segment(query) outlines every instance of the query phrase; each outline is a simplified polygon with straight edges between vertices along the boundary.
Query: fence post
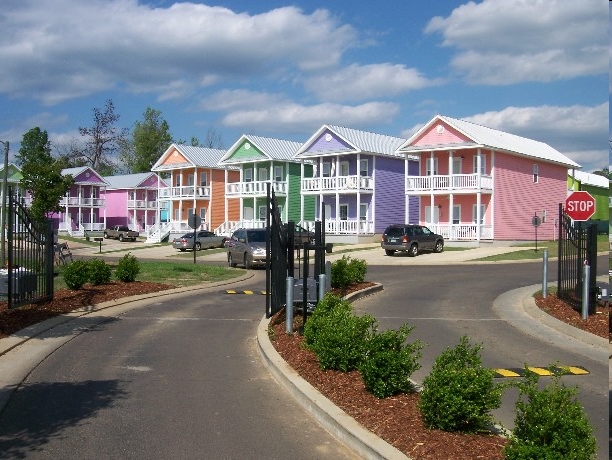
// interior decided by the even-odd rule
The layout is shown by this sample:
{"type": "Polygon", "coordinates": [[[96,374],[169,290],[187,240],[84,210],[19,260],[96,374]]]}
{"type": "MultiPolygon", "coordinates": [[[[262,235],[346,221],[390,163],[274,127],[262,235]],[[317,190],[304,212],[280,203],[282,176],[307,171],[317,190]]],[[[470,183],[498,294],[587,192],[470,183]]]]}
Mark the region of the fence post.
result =
{"type": "Polygon", "coordinates": [[[326,291],[326,284],[327,286],[326,279],[326,275],[324,274],[320,274],[319,277],[319,292],[318,301],[322,300],[325,295],[326,291]]]}
{"type": "Polygon", "coordinates": [[[286,333],[291,334],[293,333],[293,296],[294,278],[290,276],[286,278],[286,333]]]}
{"type": "Polygon", "coordinates": [[[542,291],[542,296],[545,300],[547,297],[547,293],[548,285],[547,281],[548,265],[548,249],[546,248],[543,252],[543,270],[542,291]]]}
{"type": "Polygon", "coordinates": [[[582,285],[582,319],[584,320],[588,319],[589,303],[589,291],[590,267],[586,261],[585,262],[583,270],[582,285]]]}

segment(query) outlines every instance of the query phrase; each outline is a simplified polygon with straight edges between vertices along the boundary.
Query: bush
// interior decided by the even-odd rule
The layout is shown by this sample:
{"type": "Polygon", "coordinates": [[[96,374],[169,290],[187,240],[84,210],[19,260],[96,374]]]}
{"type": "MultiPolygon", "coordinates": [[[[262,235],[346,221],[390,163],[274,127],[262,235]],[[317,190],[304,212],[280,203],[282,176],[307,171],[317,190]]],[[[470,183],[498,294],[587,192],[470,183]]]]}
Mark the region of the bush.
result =
{"type": "Polygon", "coordinates": [[[87,262],[88,268],[88,279],[91,284],[96,285],[107,284],[110,280],[112,275],[110,266],[106,264],[103,260],[94,258],[87,262]]]}
{"type": "Polygon", "coordinates": [[[587,460],[595,458],[596,450],[596,441],[593,434],[593,430],[580,404],[576,399],[576,388],[568,388],[560,382],[560,376],[554,376],[549,384],[540,390],[538,386],[538,376],[534,373],[527,371],[525,378],[519,385],[519,398],[516,404],[517,415],[515,419],[515,426],[509,442],[504,451],[505,458],[512,460],[557,459],[587,460]]]}
{"type": "Polygon", "coordinates": [[[456,431],[473,432],[485,429],[493,422],[490,411],[501,406],[502,386],[494,386],[494,371],[483,367],[479,353],[482,346],[470,346],[468,337],[463,336],[455,348],[446,350],[436,358],[431,372],[424,380],[419,406],[425,425],[429,428],[435,428],[447,431],[456,431]]]}
{"type": "Polygon", "coordinates": [[[305,346],[316,354],[322,369],[332,369],[346,372],[356,369],[363,357],[365,351],[367,337],[376,324],[376,320],[370,314],[361,317],[354,315],[350,303],[328,293],[325,298],[321,300],[304,326],[305,346]]]}
{"type": "Polygon", "coordinates": [[[63,272],[63,276],[67,287],[72,290],[77,290],[81,288],[88,280],[89,276],[88,267],[88,263],[82,260],[76,260],[66,266],[63,272]]]}
{"type": "Polygon", "coordinates": [[[115,275],[120,281],[127,282],[131,282],[135,281],[136,277],[140,272],[140,264],[136,257],[131,255],[131,253],[126,253],[120,260],[117,267],[115,275]]]}
{"type": "Polygon", "coordinates": [[[367,264],[365,260],[361,259],[353,259],[349,256],[343,255],[341,259],[334,261],[331,266],[331,286],[334,288],[343,288],[348,286],[353,283],[363,282],[367,271],[367,264]]]}
{"type": "Polygon", "coordinates": [[[366,344],[367,351],[364,358],[359,367],[366,389],[380,399],[400,393],[414,390],[414,386],[409,380],[410,375],[421,367],[417,360],[421,357],[420,350],[424,347],[418,340],[412,343],[403,344],[413,328],[405,324],[397,330],[390,330],[372,334],[366,344]]]}

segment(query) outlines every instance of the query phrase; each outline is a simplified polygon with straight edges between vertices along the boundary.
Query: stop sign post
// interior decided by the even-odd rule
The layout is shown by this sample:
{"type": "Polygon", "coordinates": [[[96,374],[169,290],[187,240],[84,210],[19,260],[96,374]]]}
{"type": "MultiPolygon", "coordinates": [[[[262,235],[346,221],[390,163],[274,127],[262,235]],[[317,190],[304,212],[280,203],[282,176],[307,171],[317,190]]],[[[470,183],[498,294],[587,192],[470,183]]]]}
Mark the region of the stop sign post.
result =
{"type": "Polygon", "coordinates": [[[568,216],[575,221],[585,221],[591,218],[595,211],[595,199],[587,191],[574,191],[565,199],[565,211],[568,216]]]}

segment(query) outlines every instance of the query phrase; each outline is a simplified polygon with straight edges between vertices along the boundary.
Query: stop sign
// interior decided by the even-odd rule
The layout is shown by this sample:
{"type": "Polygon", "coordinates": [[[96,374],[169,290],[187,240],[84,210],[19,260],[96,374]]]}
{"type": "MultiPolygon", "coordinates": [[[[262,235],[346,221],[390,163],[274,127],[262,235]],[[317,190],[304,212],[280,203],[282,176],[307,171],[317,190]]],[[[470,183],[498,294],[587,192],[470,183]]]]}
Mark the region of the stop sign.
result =
{"type": "Polygon", "coordinates": [[[575,191],[566,198],[565,205],[565,210],[569,217],[575,221],[587,221],[595,212],[595,200],[587,191],[575,191]]]}

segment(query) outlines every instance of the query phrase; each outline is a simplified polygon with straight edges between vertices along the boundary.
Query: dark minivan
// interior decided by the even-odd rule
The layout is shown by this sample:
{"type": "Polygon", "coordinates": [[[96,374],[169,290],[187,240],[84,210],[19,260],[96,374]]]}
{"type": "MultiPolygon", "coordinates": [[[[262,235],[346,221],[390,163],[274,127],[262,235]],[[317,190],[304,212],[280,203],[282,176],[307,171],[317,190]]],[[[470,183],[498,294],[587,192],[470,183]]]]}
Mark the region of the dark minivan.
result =
{"type": "Polygon", "coordinates": [[[409,256],[415,256],[421,251],[426,250],[439,253],[443,251],[444,247],[444,239],[441,235],[433,233],[429,228],[420,225],[404,224],[395,224],[387,227],[384,232],[381,238],[381,247],[384,249],[387,256],[393,256],[396,251],[401,251],[408,252],[409,256]]]}

